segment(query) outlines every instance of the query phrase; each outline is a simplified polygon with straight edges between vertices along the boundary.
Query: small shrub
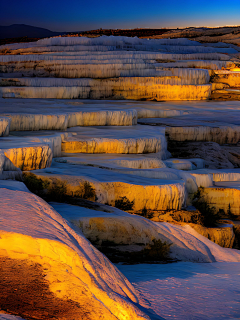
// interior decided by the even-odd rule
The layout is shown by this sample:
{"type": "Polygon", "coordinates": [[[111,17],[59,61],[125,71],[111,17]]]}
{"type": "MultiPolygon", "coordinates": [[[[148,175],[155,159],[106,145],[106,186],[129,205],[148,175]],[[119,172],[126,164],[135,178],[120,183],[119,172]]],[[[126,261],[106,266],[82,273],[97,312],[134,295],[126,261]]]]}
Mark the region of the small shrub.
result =
{"type": "Polygon", "coordinates": [[[97,200],[97,198],[95,190],[91,185],[89,182],[85,181],[85,182],[80,184],[77,190],[73,193],[73,197],[76,197],[88,200],[95,201],[97,200]]]}
{"type": "Polygon", "coordinates": [[[231,207],[230,202],[228,208],[227,213],[230,218],[232,215],[233,215],[231,209],[231,207]]]}
{"type": "Polygon", "coordinates": [[[218,214],[220,217],[224,217],[225,216],[225,212],[224,209],[219,209],[218,212],[218,214]]]}
{"type": "Polygon", "coordinates": [[[30,191],[38,195],[42,195],[44,188],[45,187],[43,181],[36,176],[35,174],[31,173],[23,173],[23,181],[24,183],[30,191]]]}
{"type": "Polygon", "coordinates": [[[67,195],[67,186],[66,181],[56,180],[50,185],[48,189],[47,196],[48,197],[50,201],[56,201],[60,202],[64,201],[67,195]]]}
{"type": "Polygon", "coordinates": [[[200,186],[196,192],[194,193],[193,197],[194,201],[196,199],[200,199],[198,198],[202,197],[202,193],[204,192],[204,187],[200,186]]]}
{"type": "Polygon", "coordinates": [[[151,219],[152,218],[154,213],[149,211],[148,208],[147,210],[145,206],[142,210],[140,215],[148,219],[151,219]]]}
{"type": "Polygon", "coordinates": [[[92,199],[93,197],[94,201],[96,197],[96,193],[95,191],[89,182],[85,181],[83,186],[84,188],[83,195],[83,199],[92,199]]]}
{"type": "Polygon", "coordinates": [[[125,196],[123,197],[122,197],[118,200],[115,201],[115,207],[116,207],[121,210],[125,211],[132,210],[134,205],[134,201],[135,200],[131,201],[125,196]]]}
{"type": "Polygon", "coordinates": [[[142,214],[141,215],[146,218],[147,216],[148,211],[147,210],[145,206],[142,210],[142,214]]]}
{"type": "Polygon", "coordinates": [[[23,162],[20,166],[19,164],[19,168],[22,172],[24,169],[24,164],[23,162]]]}
{"type": "Polygon", "coordinates": [[[217,212],[215,207],[211,207],[206,201],[203,196],[204,188],[202,187],[201,186],[195,194],[194,193],[194,198],[193,203],[195,207],[199,210],[202,216],[202,222],[205,227],[216,227],[217,225],[218,220],[220,219],[219,212],[217,212]]]}

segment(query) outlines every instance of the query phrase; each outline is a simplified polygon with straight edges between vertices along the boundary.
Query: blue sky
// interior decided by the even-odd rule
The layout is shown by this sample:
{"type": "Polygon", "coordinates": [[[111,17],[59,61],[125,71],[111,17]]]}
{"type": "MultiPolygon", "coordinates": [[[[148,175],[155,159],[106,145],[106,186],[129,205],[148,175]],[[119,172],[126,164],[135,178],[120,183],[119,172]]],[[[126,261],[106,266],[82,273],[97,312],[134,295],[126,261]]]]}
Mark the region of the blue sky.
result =
{"type": "Polygon", "coordinates": [[[235,25],[240,25],[240,0],[204,0],[200,1],[192,0],[135,0],[84,0],[86,1],[78,0],[40,0],[36,1],[32,0],[0,0],[0,25],[9,25],[15,23],[22,23],[47,28],[53,31],[77,31],[94,29],[99,28],[135,28],[139,27],[146,28],[178,27],[193,26],[212,26],[235,25]]]}

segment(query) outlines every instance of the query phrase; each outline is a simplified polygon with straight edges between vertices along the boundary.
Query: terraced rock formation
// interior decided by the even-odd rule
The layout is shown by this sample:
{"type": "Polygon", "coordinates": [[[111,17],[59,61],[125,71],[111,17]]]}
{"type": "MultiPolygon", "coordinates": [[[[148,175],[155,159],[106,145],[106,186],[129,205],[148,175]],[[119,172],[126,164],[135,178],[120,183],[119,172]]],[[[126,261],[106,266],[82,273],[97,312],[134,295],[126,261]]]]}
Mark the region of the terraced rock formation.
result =
{"type": "MultiPolygon", "coordinates": [[[[12,44],[8,46],[10,54],[4,54],[0,56],[0,93],[1,97],[24,98],[91,99],[107,99],[158,100],[205,100],[210,98],[212,90],[211,83],[215,83],[212,98],[221,94],[222,86],[236,86],[239,72],[232,70],[237,70],[240,62],[234,55],[238,54],[240,50],[237,46],[227,45],[220,47],[186,39],[166,39],[152,40],[102,36],[98,38],[70,37],[57,37],[24,44],[12,44]],[[219,75],[223,69],[225,82],[219,75]]],[[[6,46],[1,46],[0,49],[3,53],[6,46]]]]}
{"type": "Polygon", "coordinates": [[[229,248],[238,247],[239,231],[237,220],[240,213],[240,149],[240,101],[218,101],[223,100],[238,100],[239,56],[240,48],[229,42],[215,44],[186,39],[145,39],[118,37],[57,37],[34,42],[9,45],[9,51],[1,45],[0,66],[0,189],[1,211],[0,264],[5,277],[0,277],[0,285],[5,289],[0,291],[1,309],[13,315],[35,318],[82,319],[156,319],[146,303],[111,262],[87,241],[85,236],[99,249],[121,252],[123,256],[155,252],[151,261],[162,259],[160,251],[164,251],[164,259],[200,262],[240,262],[239,251],[229,248]],[[175,216],[175,212],[187,212],[192,204],[196,204],[201,192],[205,217],[215,212],[221,217],[232,221],[231,225],[209,227],[190,218],[181,225],[175,216]],[[33,296],[31,285],[23,275],[27,272],[31,279],[36,277],[39,295],[33,296]],[[23,291],[20,304],[11,288],[23,291]],[[18,271],[9,276],[9,267],[18,271]],[[43,316],[43,304],[49,307],[43,316]],[[166,220],[160,220],[163,212],[166,220]],[[10,297],[10,305],[4,297],[10,297]]]}

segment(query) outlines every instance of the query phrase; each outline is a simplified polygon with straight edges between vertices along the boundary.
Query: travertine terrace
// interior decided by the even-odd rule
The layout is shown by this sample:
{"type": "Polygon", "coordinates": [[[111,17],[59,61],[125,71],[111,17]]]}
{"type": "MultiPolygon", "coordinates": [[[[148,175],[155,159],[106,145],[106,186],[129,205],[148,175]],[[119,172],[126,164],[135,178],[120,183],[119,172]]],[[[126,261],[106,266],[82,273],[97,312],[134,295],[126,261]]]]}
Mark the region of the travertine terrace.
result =
{"type": "Polygon", "coordinates": [[[70,37],[60,37],[40,40],[34,43],[26,44],[13,44],[8,46],[11,54],[0,56],[1,85],[1,97],[77,99],[105,99],[109,98],[120,99],[130,99],[137,100],[141,99],[154,100],[206,100],[213,94],[218,95],[218,90],[225,91],[232,85],[239,86],[238,71],[234,71],[239,62],[235,55],[239,52],[239,48],[230,44],[223,47],[205,45],[196,41],[185,39],[145,39],[103,36],[98,38],[70,37]],[[218,74],[222,70],[226,70],[223,76],[229,80],[221,81],[218,74]]]}
{"type": "MultiPolygon", "coordinates": [[[[39,296],[23,290],[23,300],[31,300],[39,314],[27,306],[20,310],[19,305],[12,303],[11,308],[7,308],[7,301],[3,302],[4,319],[13,316],[42,318],[41,293],[47,305],[57,306],[46,310],[47,315],[57,314],[57,319],[118,319],[122,320],[143,319],[160,319],[132,285],[105,256],[97,250],[104,243],[126,254],[138,252],[160,240],[170,246],[169,259],[196,262],[240,262],[240,252],[231,248],[237,244],[236,220],[210,228],[179,220],[161,222],[160,213],[188,211],[194,214],[192,207],[199,191],[210,209],[214,207],[221,212],[224,218],[240,219],[240,48],[237,41],[224,41],[224,36],[215,43],[201,41],[202,35],[190,40],[177,33],[175,39],[147,39],[106,36],[92,38],[82,37],[60,37],[43,39],[36,42],[13,44],[0,47],[0,138],[0,199],[1,203],[0,240],[0,258],[7,285],[17,290],[30,285],[17,274],[25,270],[39,281],[39,296]],[[17,273],[9,279],[8,266],[15,266],[17,273]],[[140,215],[151,212],[153,218],[140,215]],[[30,192],[22,181],[28,185],[30,192]]],[[[0,299],[9,292],[0,290],[0,299]]]]}

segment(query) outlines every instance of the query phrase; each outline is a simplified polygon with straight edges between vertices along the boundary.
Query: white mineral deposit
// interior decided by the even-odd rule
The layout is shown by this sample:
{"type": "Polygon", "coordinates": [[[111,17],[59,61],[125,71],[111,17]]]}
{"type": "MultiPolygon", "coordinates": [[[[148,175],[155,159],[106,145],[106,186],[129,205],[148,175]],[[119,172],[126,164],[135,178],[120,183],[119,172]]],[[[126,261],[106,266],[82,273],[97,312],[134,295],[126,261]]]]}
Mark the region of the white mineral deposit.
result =
{"type": "MultiPolygon", "coordinates": [[[[240,26],[219,28],[149,29],[104,29],[68,34],[27,37],[10,40],[1,39],[0,56],[0,320],[30,320],[69,319],[98,320],[177,319],[181,320],[240,319],[239,276],[240,256],[240,26]]],[[[79,13],[89,14],[84,3],[79,13]]]]}

